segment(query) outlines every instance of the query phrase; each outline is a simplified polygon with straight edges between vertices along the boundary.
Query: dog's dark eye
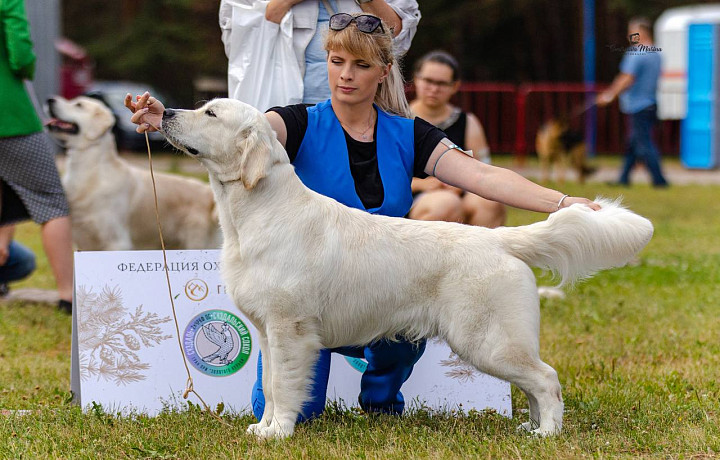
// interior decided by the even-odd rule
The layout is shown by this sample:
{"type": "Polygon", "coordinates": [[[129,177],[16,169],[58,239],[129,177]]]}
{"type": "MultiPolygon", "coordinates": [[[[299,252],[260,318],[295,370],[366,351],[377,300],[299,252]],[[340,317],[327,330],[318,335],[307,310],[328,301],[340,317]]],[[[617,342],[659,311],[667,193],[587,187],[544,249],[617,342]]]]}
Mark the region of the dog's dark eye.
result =
{"type": "Polygon", "coordinates": [[[211,110],[206,110],[205,114],[211,117],[216,117],[216,114],[211,110]]]}
{"type": "Polygon", "coordinates": [[[75,106],[82,108],[82,104],[81,102],[77,102],[76,101],[75,106]]]}

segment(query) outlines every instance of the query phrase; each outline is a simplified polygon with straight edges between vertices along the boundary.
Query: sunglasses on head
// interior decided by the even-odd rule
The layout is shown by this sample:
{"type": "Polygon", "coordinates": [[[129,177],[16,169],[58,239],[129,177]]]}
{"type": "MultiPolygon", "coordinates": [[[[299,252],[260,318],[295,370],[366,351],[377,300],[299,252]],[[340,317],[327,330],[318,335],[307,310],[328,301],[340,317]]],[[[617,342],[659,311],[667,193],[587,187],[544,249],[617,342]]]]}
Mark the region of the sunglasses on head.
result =
{"type": "Polygon", "coordinates": [[[382,23],[380,18],[372,15],[364,14],[356,16],[346,13],[338,13],[330,16],[329,28],[336,31],[342,30],[349,26],[354,21],[358,29],[362,32],[369,34],[380,28],[381,32],[385,33],[382,23]]]}

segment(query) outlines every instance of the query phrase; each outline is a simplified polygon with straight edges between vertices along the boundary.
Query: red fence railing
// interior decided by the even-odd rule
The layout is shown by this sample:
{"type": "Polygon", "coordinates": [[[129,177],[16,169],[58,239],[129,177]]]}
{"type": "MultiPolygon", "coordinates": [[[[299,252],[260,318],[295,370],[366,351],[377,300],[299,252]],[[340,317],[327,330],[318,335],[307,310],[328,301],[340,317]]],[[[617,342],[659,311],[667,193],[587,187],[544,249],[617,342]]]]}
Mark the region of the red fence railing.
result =
{"type": "MultiPolygon", "coordinates": [[[[586,98],[593,96],[606,87],[602,85],[586,85],[582,83],[527,83],[518,85],[503,83],[468,82],[463,83],[453,102],[464,110],[476,114],[483,124],[490,147],[493,152],[513,153],[521,159],[534,152],[535,138],[538,128],[548,119],[556,117],[568,117],[572,128],[583,130],[589,111],[580,114],[586,103],[586,98]]],[[[605,108],[596,108],[595,115],[596,140],[595,151],[604,154],[622,154],[624,147],[626,126],[624,116],[620,113],[617,101],[605,108]]],[[[678,156],[679,152],[679,120],[666,120],[661,122],[656,131],[656,140],[662,154],[678,156]]]]}

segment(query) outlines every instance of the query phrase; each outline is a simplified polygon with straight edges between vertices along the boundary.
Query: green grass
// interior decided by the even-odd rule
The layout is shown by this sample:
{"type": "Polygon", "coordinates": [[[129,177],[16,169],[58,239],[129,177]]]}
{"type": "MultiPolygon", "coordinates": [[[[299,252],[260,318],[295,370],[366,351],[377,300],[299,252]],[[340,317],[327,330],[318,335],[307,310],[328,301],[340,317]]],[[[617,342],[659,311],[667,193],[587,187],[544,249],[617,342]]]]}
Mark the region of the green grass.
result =
{"type": "MultiPolygon", "coordinates": [[[[69,402],[70,318],[45,305],[15,303],[0,306],[0,409],[32,409],[29,415],[0,415],[0,458],[447,458],[708,458],[720,456],[720,430],[717,423],[720,413],[720,247],[717,236],[720,232],[720,186],[676,186],[664,191],[641,185],[628,189],[615,189],[600,184],[564,185],[565,194],[618,196],[622,192],[626,205],[655,222],[655,237],[632,266],[601,273],[569,290],[566,299],[542,301],[541,354],[557,370],[564,390],[565,426],[562,435],[543,440],[515,432],[515,427],[527,419],[525,397],[513,387],[513,419],[485,413],[431,415],[419,409],[405,417],[368,417],[331,407],[322,419],[300,426],[294,438],[284,441],[259,442],[243,434],[251,416],[224,416],[231,429],[193,408],[181,413],[165,413],[155,418],[114,416],[97,407],[84,414],[69,402]]],[[[40,268],[36,274],[21,286],[53,287],[39,244],[36,226],[21,225],[18,238],[37,250],[40,268]]],[[[508,225],[521,225],[544,218],[540,214],[511,210],[508,225]]],[[[553,283],[547,275],[538,272],[540,285],[553,283]]]]}

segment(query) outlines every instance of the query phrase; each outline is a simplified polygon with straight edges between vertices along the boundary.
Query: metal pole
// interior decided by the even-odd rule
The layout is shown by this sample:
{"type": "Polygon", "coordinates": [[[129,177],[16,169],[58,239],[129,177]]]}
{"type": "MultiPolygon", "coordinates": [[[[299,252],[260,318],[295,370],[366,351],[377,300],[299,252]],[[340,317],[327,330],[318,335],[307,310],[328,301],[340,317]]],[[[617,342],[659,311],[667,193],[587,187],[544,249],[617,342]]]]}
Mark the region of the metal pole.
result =
{"type": "MultiPolygon", "coordinates": [[[[584,70],[583,75],[586,88],[585,99],[586,97],[586,106],[591,105],[597,95],[588,89],[594,87],[596,77],[596,64],[595,51],[596,47],[595,28],[595,0],[583,0],[583,47],[584,53],[583,58],[584,70]]],[[[589,157],[594,157],[596,149],[596,120],[597,116],[596,107],[592,106],[586,113],[585,126],[585,134],[587,153],[589,157]]]]}

